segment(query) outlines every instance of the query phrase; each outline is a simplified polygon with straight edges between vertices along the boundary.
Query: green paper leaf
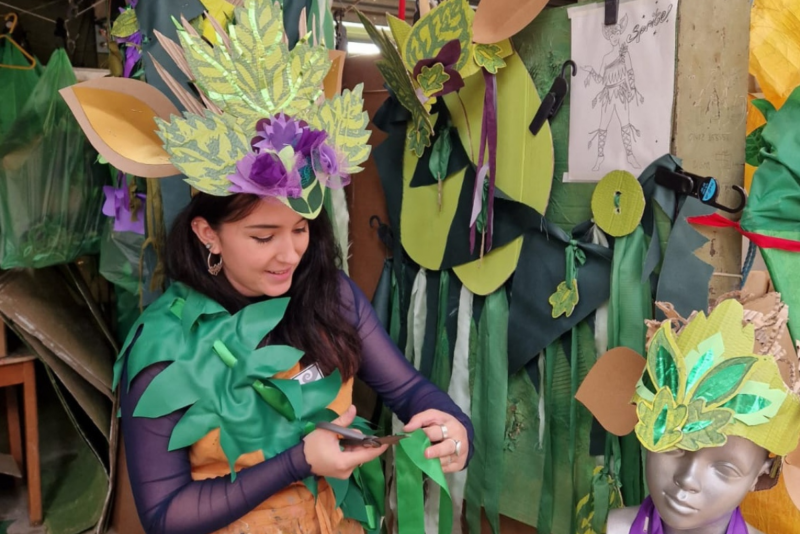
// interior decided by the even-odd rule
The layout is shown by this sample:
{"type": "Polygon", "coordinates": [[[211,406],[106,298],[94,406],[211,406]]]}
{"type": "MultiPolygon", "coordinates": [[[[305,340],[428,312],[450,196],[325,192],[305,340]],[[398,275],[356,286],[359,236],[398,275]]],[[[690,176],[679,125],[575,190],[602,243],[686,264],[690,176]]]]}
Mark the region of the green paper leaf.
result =
{"type": "Polygon", "coordinates": [[[135,10],[129,8],[122,12],[113,23],[111,30],[111,36],[117,38],[125,38],[129,37],[139,30],[139,26],[135,10]]]}
{"type": "Polygon", "coordinates": [[[328,135],[327,142],[346,158],[347,166],[342,170],[348,173],[353,174],[363,170],[359,165],[368,159],[371,149],[369,143],[370,133],[367,129],[369,122],[369,117],[363,109],[363,84],[358,84],[353,91],[346,89],[339,95],[330,100],[326,100],[319,108],[309,108],[314,111],[307,113],[307,122],[314,128],[325,131],[328,135]]]}
{"type": "Polygon", "coordinates": [[[501,47],[495,44],[474,44],[474,58],[476,63],[490,73],[495,75],[502,68],[506,66],[506,62],[501,55],[502,49],[501,47]]]}
{"type": "Polygon", "coordinates": [[[681,429],[686,422],[688,410],[686,406],[677,405],[671,391],[667,388],[662,388],[656,395],[651,405],[645,402],[639,402],[636,408],[639,421],[635,428],[636,435],[644,446],[651,451],[658,452],[669,450],[679,443],[682,437],[681,429]]]}
{"type": "Polygon", "coordinates": [[[565,280],[559,284],[556,291],[548,300],[553,309],[552,316],[554,319],[564,315],[570,317],[579,301],[579,297],[577,280],[573,280],[571,289],[565,280]]]}
{"type": "Polygon", "coordinates": [[[718,405],[723,403],[733,396],[740,387],[746,376],[757,360],[754,356],[743,356],[726,360],[711,369],[697,386],[689,398],[693,400],[703,399],[707,405],[718,405]]]}
{"type": "Polygon", "coordinates": [[[445,72],[444,66],[439,62],[429,67],[423,66],[420,73],[417,77],[417,81],[422,89],[423,93],[430,98],[436,93],[442,91],[451,76],[445,72]]]}
{"type": "Polygon", "coordinates": [[[768,146],[763,139],[762,134],[766,125],[762,125],[749,134],[746,139],[746,164],[756,167],[760,166],[764,159],[762,152],[762,150],[768,149],[768,146]]]}
{"type": "Polygon", "coordinates": [[[450,128],[447,127],[442,130],[434,143],[430,158],[429,164],[430,170],[434,178],[438,181],[442,181],[447,178],[450,158],[452,151],[452,134],[450,128]]]}
{"type": "Polygon", "coordinates": [[[169,123],[160,119],[156,119],[159,129],[159,136],[164,142],[164,148],[170,155],[170,162],[186,176],[186,181],[197,189],[216,196],[226,196],[231,194],[228,190],[230,183],[226,176],[234,173],[236,163],[250,151],[250,142],[248,136],[241,130],[230,126],[219,116],[207,111],[205,117],[190,114],[186,114],[184,118],[175,118],[169,123]]]}
{"type": "Polygon", "coordinates": [[[733,410],[735,419],[745,424],[752,426],[766,423],[777,414],[787,395],[785,391],[770,388],[769,384],[760,382],[748,381],[743,385],[738,394],[721,407],[733,410]]]}
{"type": "Polygon", "coordinates": [[[301,198],[296,198],[290,197],[286,199],[286,201],[289,207],[300,215],[305,216],[310,215],[312,211],[308,203],[305,199],[301,198]]]}
{"type": "Polygon", "coordinates": [[[659,391],[663,388],[668,388],[676,399],[679,396],[681,383],[679,375],[679,370],[675,360],[677,356],[674,352],[678,348],[671,343],[672,333],[668,326],[664,324],[656,333],[651,341],[648,351],[648,356],[647,367],[657,391],[659,391]]]}
{"type": "Polygon", "coordinates": [[[706,404],[701,398],[691,402],[688,407],[687,421],[683,428],[683,436],[678,445],[682,450],[695,451],[706,447],[723,445],[727,439],[723,431],[732,418],[732,412],[724,409],[718,409],[706,410],[706,404]]]}

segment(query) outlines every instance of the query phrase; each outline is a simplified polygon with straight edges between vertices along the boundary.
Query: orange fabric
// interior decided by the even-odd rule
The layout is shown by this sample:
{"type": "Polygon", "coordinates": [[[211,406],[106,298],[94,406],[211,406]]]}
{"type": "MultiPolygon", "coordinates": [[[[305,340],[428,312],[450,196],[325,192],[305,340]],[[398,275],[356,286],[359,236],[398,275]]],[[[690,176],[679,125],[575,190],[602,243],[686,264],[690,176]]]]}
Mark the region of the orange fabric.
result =
{"type": "Polygon", "coordinates": [[[741,510],[746,521],[755,528],[767,534],[797,534],[800,530],[800,512],[794,505],[787,492],[783,477],[781,476],[776,486],[769,490],[749,493],[741,506],[741,510]]]}
{"type": "MultiPolygon", "coordinates": [[[[336,508],[333,492],[324,480],[320,480],[317,501],[302,483],[293,484],[269,498],[236,522],[221,530],[215,534],[363,534],[363,529],[358,522],[343,519],[341,510],[336,508]]],[[[220,432],[217,428],[202,438],[190,448],[190,461],[192,468],[192,479],[199,480],[230,475],[230,469],[219,442],[220,432]]],[[[328,407],[340,415],[352,404],[353,379],[343,384],[337,397],[328,407]]],[[[265,460],[261,450],[241,455],[234,464],[236,471],[255,465],[265,460]]],[[[298,363],[294,368],[275,377],[284,378],[296,375],[301,370],[298,363]]]]}

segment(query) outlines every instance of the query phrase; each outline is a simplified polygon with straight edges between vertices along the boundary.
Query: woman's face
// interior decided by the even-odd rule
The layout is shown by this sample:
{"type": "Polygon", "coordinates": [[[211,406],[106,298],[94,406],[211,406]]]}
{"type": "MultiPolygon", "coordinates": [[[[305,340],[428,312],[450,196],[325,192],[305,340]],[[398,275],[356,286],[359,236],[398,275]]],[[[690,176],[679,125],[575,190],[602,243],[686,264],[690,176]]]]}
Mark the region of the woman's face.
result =
{"type": "Polygon", "coordinates": [[[647,482],[654,503],[664,523],[676,530],[693,530],[728,522],[732,513],[750,491],[754,489],[759,476],[767,472],[771,464],[765,449],[744,438],[731,436],[724,446],[705,448],[695,452],[679,450],[662,453],[648,452],[646,471],[647,482]]]}
{"type": "Polygon", "coordinates": [[[620,33],[615,32],[611,32],[610,35],[609,39],[611,43],[613,46],[617,46],[619,44],[620,40],[620,33]]]}
{"type": "Polygon", "coordinates": [[[294,273],[309,245],[309,234],[308,221],[283,204],[273,199],[262,199],[247,216],[240,220],[222,224],[218,231],[214,231],[203,218],[198,217],[192,221],[193,229],[203,243],[212,243],[211,251],[223,257],[223,274],[237,291],[248,297],[268,296],[275,297],[287,293],[291,286],[294,273]]]}

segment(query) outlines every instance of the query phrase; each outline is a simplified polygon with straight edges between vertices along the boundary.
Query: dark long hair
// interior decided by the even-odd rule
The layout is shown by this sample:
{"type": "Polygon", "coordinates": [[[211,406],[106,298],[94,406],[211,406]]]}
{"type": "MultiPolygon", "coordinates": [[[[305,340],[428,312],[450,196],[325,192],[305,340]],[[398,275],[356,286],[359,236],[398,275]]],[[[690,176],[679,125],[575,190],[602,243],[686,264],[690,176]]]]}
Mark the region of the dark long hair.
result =
{"type": "MultiPolygon", "coordinates": [[[[287,344],[304,351],[303,364],[317,363],[326,375],[338,368],[344,380],[352,377],[358,369],[360,359],[361,343],[354,326],[347,321],[341,308],[339,268],[340,258],[331,223],[324,209],[317,218],[309,221],[309,245],[294,274],[289,294],[290,302],[283,319],[267,338],[270,344],[287,344]]],[[[167,268],[171,279],[182,283],[216,301],[233,314],[254,301],[233,288],[226,276],[211,276],[207,270],[207,251],[190,227],[194,218],[203,217],[215,231],[224,223],[235,222],[248,216],[261,200],[257,196],[242,194],[221,197],[198,193],[175,220],[169,234],[167,268]]]]}

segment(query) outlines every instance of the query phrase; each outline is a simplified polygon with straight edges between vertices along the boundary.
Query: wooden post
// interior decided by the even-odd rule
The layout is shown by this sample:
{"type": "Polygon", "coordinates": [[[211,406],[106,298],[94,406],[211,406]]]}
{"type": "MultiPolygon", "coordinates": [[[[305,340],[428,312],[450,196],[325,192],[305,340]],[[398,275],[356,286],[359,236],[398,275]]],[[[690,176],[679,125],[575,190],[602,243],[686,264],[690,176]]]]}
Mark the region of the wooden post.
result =
{"type": "MultiPolygon", "coordinates": [[[[725,204],[735,204],[737,196],[727,186],[743,184],[744,172],[748,79],[750,0],[682,0],[679,6],[675,108],[673,118],[672,153],[682,159],[685,170],[697,174],[716,177],[724,190],[719,201],[725,204]]],[[[711,240],[698,255],[714,266],[715,272],[709,288],[711,300],[739,287],[741,264],[741,237],[732,230],[706,230],[697,228],[711,240]]]]}

